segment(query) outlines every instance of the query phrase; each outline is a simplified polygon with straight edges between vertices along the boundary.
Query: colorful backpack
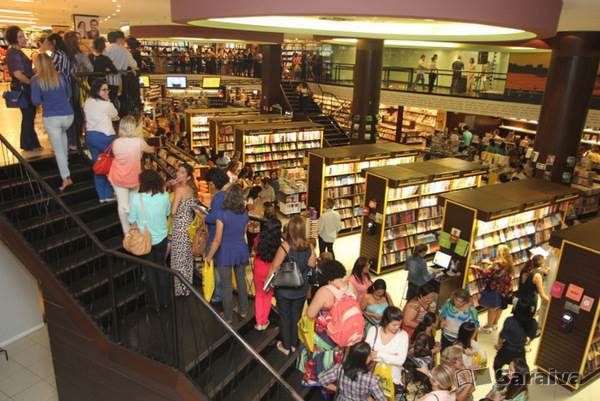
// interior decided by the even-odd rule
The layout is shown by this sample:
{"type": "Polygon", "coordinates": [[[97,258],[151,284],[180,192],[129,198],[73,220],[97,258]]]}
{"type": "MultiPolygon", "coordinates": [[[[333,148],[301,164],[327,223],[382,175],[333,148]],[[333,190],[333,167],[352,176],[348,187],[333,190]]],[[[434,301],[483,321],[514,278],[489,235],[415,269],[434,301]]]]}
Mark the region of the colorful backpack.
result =
{"type": "Polygon", "coordinates": [[[327,326],[327,333],[332,340],[339,346],[346,347],[354,345],[363,339],[365,327],[365,322],[363,314],[355,295],[350,285],[347,290],[341,290],[332,285],[328,285],[327,287],[335,297],[336,301],[330,311],[331,319],[327,326]]]}

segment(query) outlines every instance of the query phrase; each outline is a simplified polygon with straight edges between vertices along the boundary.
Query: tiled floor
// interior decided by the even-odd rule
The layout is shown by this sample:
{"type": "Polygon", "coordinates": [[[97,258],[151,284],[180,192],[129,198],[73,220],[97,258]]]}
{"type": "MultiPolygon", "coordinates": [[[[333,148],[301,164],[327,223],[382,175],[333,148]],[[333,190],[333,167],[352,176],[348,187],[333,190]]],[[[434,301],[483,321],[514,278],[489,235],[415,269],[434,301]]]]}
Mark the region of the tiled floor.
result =
{"type": "Polygon", "coordinates": [[[47,330],[46,326],[4,347],[8,352],[9,358],[7,362],[2,353],[0,356],[0,401],[53,401],[58,400],[47,330]]]}

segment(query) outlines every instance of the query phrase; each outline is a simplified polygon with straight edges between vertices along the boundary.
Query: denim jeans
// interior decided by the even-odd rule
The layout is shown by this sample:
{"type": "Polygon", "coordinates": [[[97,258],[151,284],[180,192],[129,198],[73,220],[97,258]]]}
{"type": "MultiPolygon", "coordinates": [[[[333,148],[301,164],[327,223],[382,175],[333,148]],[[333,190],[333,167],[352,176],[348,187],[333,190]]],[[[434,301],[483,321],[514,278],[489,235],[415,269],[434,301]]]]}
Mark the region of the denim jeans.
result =
{"type": "MultiPolygon", "coordinates": [[[[86,135],[86,141],[92,157],[93,162],[95,163],[101,153],[116,139],[116,135],[105,135],[104,133],[97,131],[88,131],[86,135]]],[[[113,197],[113,188],[108,180],[106,175],[95,175],[94,174],[95,185],[99,200],[109,199],[113,197]]]]}
{"type": "Polygon", "coordinates": [[[52,144],[61,177],[63,180],[70,177],[70,173],[68,165],[68,146],[67,129],[72,125],[74,116],[72,115],[68,115],[64,116],[59,116],[43,117],[43,123],[52,144]]]}
{"type": "Polygon", "coordinates": [[[246,284],[246,265],[236,265],[226,267],[218,266],[216,269],[220,277],[220,283],[222,290],[223,305],[225,320],[231,321],[233,316],[232,273],[232,267],[235,273],[239,303],[239,315],[246,315],[248,311],[248,294],[246,284]]]}
{"type": "Polygon", "coordinates": [[[22,108],[20,109],[22,116],[20,138],[20,148],[24,150],[28,151],[32,150],[41,146],[36,132],[34,127],[34,123],[36,112],[36,108],[32,106],[27,108],[22,108]]]}

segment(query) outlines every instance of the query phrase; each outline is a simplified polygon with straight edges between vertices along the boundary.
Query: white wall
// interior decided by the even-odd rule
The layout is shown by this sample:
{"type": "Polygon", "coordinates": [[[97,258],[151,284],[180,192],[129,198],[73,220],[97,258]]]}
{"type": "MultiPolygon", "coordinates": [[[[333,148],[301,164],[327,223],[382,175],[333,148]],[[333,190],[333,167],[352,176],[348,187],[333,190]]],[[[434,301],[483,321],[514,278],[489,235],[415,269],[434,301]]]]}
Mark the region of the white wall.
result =
{"type": "Polygon", "coordinates": [[[43,325],[42,314],[40,307],[40,294],[37,283],[34,278],[29,272],[4,244],[0,242],[0,346],[5,345],[27,334],[43,325]]]}

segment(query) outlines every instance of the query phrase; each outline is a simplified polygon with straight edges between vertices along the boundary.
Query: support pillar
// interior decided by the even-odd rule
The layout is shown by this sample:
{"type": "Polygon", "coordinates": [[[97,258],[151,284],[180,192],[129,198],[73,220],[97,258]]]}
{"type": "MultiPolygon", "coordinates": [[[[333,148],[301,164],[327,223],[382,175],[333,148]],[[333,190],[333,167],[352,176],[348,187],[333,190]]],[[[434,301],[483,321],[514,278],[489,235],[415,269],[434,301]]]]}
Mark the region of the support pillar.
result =
{"type": "Polygon", "coordinates": [[[539,153],[536,164],[536,177],[544,177],[554,182],[570,183],[581,137],[584,128],[598,69],[600,54],[600,32],[561,32],[553,39],[551,59],[535,141],[534,150],[539,153]]]}
{"type": "Polygon", "coordinates": [[[356,143],[375,142],[377,137],[377,124],[376,117],[379,112],[383,55],[383,49],[384,41],[380,39],[358,39],[356,46],[356,57],[353,76],[353,96],[351,112],[352,113],[351,132],[352,141],[356,143]]]}
{"type": "Polygon", "coordinates": [[[283,109],[285,108],[281,91],[281,44],[273,44],[271,45],[260,45],[259,50],[262,54],[262,73],[261,96],[261,112],[266,113],[272,112],[272,106],[275,104],[279,104],[283,109]]]}

